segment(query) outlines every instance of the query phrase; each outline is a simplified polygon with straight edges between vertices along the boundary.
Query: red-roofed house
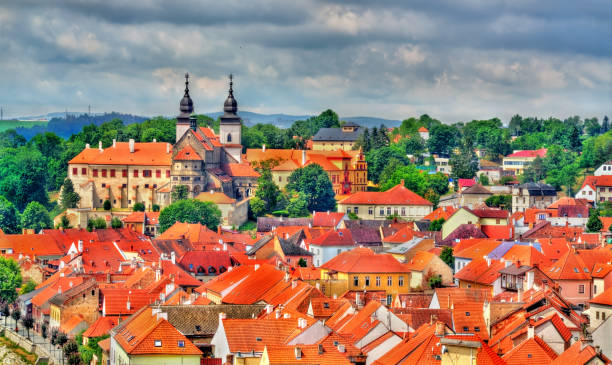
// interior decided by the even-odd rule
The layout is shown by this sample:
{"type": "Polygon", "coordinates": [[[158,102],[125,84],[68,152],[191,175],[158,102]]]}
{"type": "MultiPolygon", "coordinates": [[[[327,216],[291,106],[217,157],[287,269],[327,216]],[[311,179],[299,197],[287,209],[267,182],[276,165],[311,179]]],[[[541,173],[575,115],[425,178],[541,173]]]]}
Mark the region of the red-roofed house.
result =
{"type": "Polygon", "coordinates": [[[474,224],[478,226],[486,236],[492,239],[507,239],[513,237],[513,226],[508,211],[499,209],[470,209],[466,207],[462,207],[456,211],[446,220],[442,226],[441,235],[442,239],[446,238],[458,228],[465,224],[469,225],[474,224]]]}
{"type": "Polygon", "coordinates": [[[598,203],[606,201],[612,201],[612,175],[602,175],[600,176],[588,176],[586,177],[580,190],[576,193],[576,197],[579,198],[588,200],[597,204],[598,203]]]}
{"type": "Polygon", "coordinates": [[[156,236],[158,232],[159,228],[159,221],[158,221],[160,212],[134,212],[129,215],[122,220],[125,226],[138,232],[152,237],[156,236]]]}
{"type": "Polygon", "coordinates": [[[417,220],[422,218],[432,212],[433,204],[405,187],[403,182],[384,192],[357,192],[342,200],[338,204],[338,211],[348,213],[354,213],[361,219],[366,219],[383,220],[392,215],[396,215],[399,217],[410,220],[417,220]]]}
{"type": "Polygon", "coordinates": [[[596,328],[605,321],[612,316],[612,287],[604,291],[589,301],[589,308],[584,312],[589,316],[591,328],[596,328]]]}
{"type": "Polygon", "coordinates": [[[513,172],[515,176],[519,175],[523,173],[525,167],[535,160],[536,157],[544,158],[546,156],[547,150],[546,148],[535,150],[520,150],[506,156],[503,160],[503,167],[504,171],[508,171],[513,172]]]}

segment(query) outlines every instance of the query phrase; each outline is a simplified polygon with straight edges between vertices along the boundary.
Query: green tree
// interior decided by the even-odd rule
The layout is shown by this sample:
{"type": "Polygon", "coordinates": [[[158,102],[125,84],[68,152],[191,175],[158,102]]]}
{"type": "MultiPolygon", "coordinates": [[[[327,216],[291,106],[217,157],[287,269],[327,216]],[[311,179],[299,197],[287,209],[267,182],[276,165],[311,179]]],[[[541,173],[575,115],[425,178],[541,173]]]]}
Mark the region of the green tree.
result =
{"type": "Polygon", "coordinates": [[[307,267],[307,263],[305,259],[304,258],[300,258],[298,261],[298,266],[301,267],[307,267]]]}
{"type": "Polygon", "coordinates": [[[155,212],[159,212],[160,210],[160,205],[156,204],[153,204],[152,207],[152,211],[155,212]]]}
{"type": "MultiPolygon", "coordinates": [[[[260,170],[260,176],[258,179],[258,184],[256,192],[255,197],[260,199],[264,203],[264,209],[256,216],[260,216],[263,214],[268,213],[276,209],[281,194],[280,190],[276,184],[274,183],[270,169],[265,168],[260,170]]],[[[255,204],[259,204],[256,201],[255,204]]]]}
{"type": "Polygon", "coordinates": [[[430,153],[443,154],[448,154],[458,145],[460,132],[456,127],[444,124],[440,124],[433,127],[430,131],[430,136],[427,142],[428,148],[430,153]]]}
{"type": "Polygon", "coordinates": [[[442,285],[442,278],[438,275],[433,275],[429,277],[428,283],[431,289],[438,288],[440,288],[442,285]]]}
{"type": "Polygon", "coordinates": [[[476,155],[474,152],[472,141],[466,137],[463,141],[461,148],[458,154],[453,154],[449,161],[452,171],[451,175],[455,181],[461,178],[469,179],[473,178],[478,170],[478,160],[476,155]]]}
{"type": "Polygon", "coordinates": [[[171,195],[173,203],[174,202],[188,198],[188,187],[185,185],[175,185],[173,189],[171,195]]]}
{"type": "Polygon", "coordinates": [[[90,233],[94,229],[103,229],[107,228],[106,220],[102,217],[96,217],[94,218],[89,218],[87,222],[87,229],[90,233]]]}
{"type": "Polygon", "coordinates": [[[586,226],[588,232],[598,232],[603,229],[603,224],[600,218],[599,219],[599,214],[597,210],[593,210],[590,215],[588,220],[586,226]]]}
{"type": "Polygon", "coordinates": [[[18,321],[20,320],[21,316],[21,312],[19,308],[18,307],[14,307],[11,313],[11,316],[15,322],[15,331],[17,331],[18,325],[18,321]]]}
{"type": "Polygon", "coordinates": [[[145,211],[145,207],[144,203],[140,202],[136,202],[133,206],[132,210],[135,212],[139,212],[139,211],[143,212],[145,211]]]}
{"type": "Polygon", "coordinates": [[[608,116],[604,116],[601,128],[601,133],[605,133],[609,131],[610,129],[609,120],[608,116]]]}
{"type": "Polygon", "coordinates": [[[485,200],[485,204],[489,207],[496,207],[511,211],[512,209],[512,195],[493,195],[491,196],[485,200]]]}
{"type": "Polygon", "coordinates": [[[216,230],[220,223],[221,217],[221,212],[217,206],[211,202],[204,202],[193,199],[184,199],[171,204],[162,210],[159,217],[160,231],[163,232],[177,222],[190,223],[200,223],[207,226],[209,229],[216,230]]]}
{"type": "Polygon", "coordinates": [[[335,195],[332,184],[327,174],[319,164],[311,164],[293,171],[289,177],[287,187],[288,190],[293,190],[303,194],[307,201],[307,207],[308,211],[333,211],[336,207],[335,195]]]}
{"type": "Polygon", "coordinates": [[[454,269],[454,263],[453,248],[448,246],[447,246],[442,249],[442,251],[440,255],[440,259],[445,262],[448,266],[454,269]]]}
{"type": "Polygon", "coordinates": [[[13,204],[4,197],[0,195],[0,228],[4,233],[11,234],[19,233],[19,221],[20,223],[19,213],[13,204]]]}
{"type": "Polygon", "coordinates": [[[76,208],[81,199],[79,195],[74,191],[74,187],[72,182],[70,178],[66,178],[63,185],[61,195],[61,203],[64,208],[76,208]]]}
{"type": "Polygon", "coordinates": [[[27,332],[27,338],[30,339],[29,335],[29,331],[33,328],[34,324],[34,320],[31,314],[29,314],[27,315],[22,320],[22,324],[26,330],[27,332]]]}
{"type": "Polygon", "coordinates": [[[601,130],[601,126],[599,123],[597,118],[588,118],[584,120],[584,127],[587,133],[591,136],[596,136],[600,134],[601,130]]]}
{"type": "Polygon", "coordinates": [[[66,229],[71,228],[70,222],[69,219],[66,214],[63,214],[61,217],[60,224],[58,225],[62,228],[66,229]]]}
{"type": "Polygon", "coordinates": [[[103,203],[103,209],[107,211],[110,211],[112,209],[112,205],[110,200],[108,199],[106,199],[103,203]]]}
{"type": "Polygon", "coordinates": [[[122,226],[122,220],[117,217],[113,217],[111,220],[111,228],[116,229],[121,228],[122,226]]]}
{"type": "Polygon", "coordinates": [[[366,161],[368,165],[368,179],[376,183],[380,183],[380,177],[382,172],[392,159],[394,159],[404,165],[408,164],[408,160],[404,151],[399,147],[393,144],[392,146],[384,147],[377,149],[372,149],[366,156],[366,161]]]}
{"type": "Polygon", "coordinates": [[[307,197],[303,192],[293,194],[289,200],[289,204],[287,206],[287,210],[289,214],[289,217],[304,217],[309,215],[310,213],[308,209],[308,202],[307,197]]]}
{"type": "Polygon", "coordinates": [[[41,229],[52,228],[52,223],[51,219],[47,210],[43,205],[35,201],[31,201],[27,206],[21,216],[21,228],[33,229],[37,232],[41,230],[41,229]]]}
{"type": "Polygon", "coordinates": [[[440,231],[442,228],[443,223],[444,225],[445,219],[444,217],[443,217],[438,219],[437,219],[430,222],[429,229],[429,231],[440,231]]]}
{"type": "Polygon", "coordinates": [[[0,148],[17,148],[25,145],[27,141],[24,137],[17,133],[16,129],[9,129],[0,133],[0,148]]]}
{"type": "Polygon", "coordinates": [[[249,207],[254,217],[259,217],[265,215],[267,211],[266,210],[266,205],[267,203],[263,200],[256,196],[250,199],[249,203],[249,207]]]}
{"type": "Polygon", "coordinates": [[[30,279],[24,284],[22,286],[19,291],[20,295],[26,294],[36,289],[37,283],[30,279]]]}
{"type": "Polygon", "coordinates": [[[480,184],[484,186],[489,186],[490,184],[489,178],[486,174],[482,173],[481,175],[480,173],[479,180],[480,184]]]}
{"type": "Polygon", "coordinates": [[[25,147],[21,147],[16,149],[5,149],[0,152],[0,195],[4,196],[14,204],[18,210],[22,211],[30,201],[37,201],[45,205],[48,203],[48,199],[46,189],[47,185],[48,169],[47,161],[38,150],[25,147]]]}

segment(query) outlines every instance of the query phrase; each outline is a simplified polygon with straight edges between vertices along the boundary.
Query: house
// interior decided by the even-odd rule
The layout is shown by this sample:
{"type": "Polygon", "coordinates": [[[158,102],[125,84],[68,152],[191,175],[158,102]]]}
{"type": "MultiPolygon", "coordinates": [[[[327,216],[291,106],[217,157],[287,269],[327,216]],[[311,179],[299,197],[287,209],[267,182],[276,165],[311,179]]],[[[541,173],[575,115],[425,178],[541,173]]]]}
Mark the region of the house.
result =
{"type": "Polygon", "coordinates": [[[522,212],[529,208],[533,208],[544,209],[550,205],[556,200],[557,194],[555,188],[550,185],[542,183],[535,183],[531,182],[513,186],[512,191],[512,211],[515,212],[519,211],[522,212]]]}
{"type": "Polygon", "coordinates": [[[429,138],[429,133],[428,129],[423,126],[421,126],[417,131],[419,135],[423,140],[427,141],[429,138]]]}
{"type": "Polygon", "coordinates": [[[600,347],[602,354],[609,358],[612,357],[612,339],[609,334],[612,333],[612,320],[609,316],[607,319],[597,327],[592,330],[591,335],[593,340],[593,344],[600,347]]]}
{"type": "Polygon", "coordinates": [[[154,364],[158,363],[171,364],[199,365],[202,353],[195,345],[166,320],[167,315],[163,313],[159,309],[146,306],[111,330],[110,364],[154,364]]]}
{"type": "Polygon", "coordinates": [[[487,160],[481,159],[479,161],[479,169],[476,174],[479,178],[482,174],[483,175],[487,176],[491,182],[495,182],[500,180],[502,172],[502,167],[497,163],[487,160]]]}
{"type": "Polygon", "coordinates": [[[300,263],[308,267],[313,266],[313,258],[314,254],[299,246],[299,242],[295,242],[296,236],[281,238],[277,235],[266,235],[256,240],[251,249],[246,252],[247,256],[252,259],[263,260],[268,260],[273,257],[277,257],[292,266],[301,266],[300,263]]]}
{"type": "Polygon", "coordinates": [[[386,295],[387,306],[391,304],[393,300],[398,294],[402,294],[410,292],[409,280],[410,280],[410,269],[405,265],[398,262],[392,255],[386,254],[375,254],[370,248],[355,248],[349,251],[342,252],[321,266],[322,274],[322,280],[328,279],[344,282],[343,292],[347,290],[352,291],[377,290],[384,291],[386,295]]]}
{"type": "Polygon", "coordinates": [[[384,192],[368,192],[364,191],[355,193],[342,200],[338,204],[338,212],[353,213],[361,219],[365,219],[384,220],[393,215],[406,220],[418,220],[432,212],[433,204],[405,187],[402,179],[400,184],[384,192]]]}
{"type": "Polygon", "coordinates": [[[607,289],[589,301],[589,308],[585,310],[585,314],[588,314],[590,321],[590,328],[597,328],[611,316],[612,316],[612,288],[607,289]]]}
{"type": "Polygon", "coordinates": [[[524,170],[530,163],[534,161],[536,157],[544,158],[546,156],[547,150],[546,148],[535,150],[521,150],[515,151],[511,154],[508,155],[503,158],[503,170],[505,171],[512,172],[516,176],[523,174],[524,170]]]}
{"type": "Polygon", "coordinates": [[[601,365],[610,363],[610,359],[606,357],[603,353],[591,345],[589,341],[582,339],[577,341],[570,347],[549,364],[554,365],[563,365],[572,364],[579,365],[594,364],[601,365]]]}
{"type": "Polygon", "coordinates": [[[593,269],[591,274],[593,281],[593,297],[598,295],[602,292],[612,287],[612,264],[608,263],[596,263],[593,269]]]}
{"type": "Polygon", "coordinates": [[[446,352],[442,353],[441,358],[442,364],[497,364],[501,365],[505,363],[477,334],[456,334],[454,335],[447,335],[440,339],[440,344],[445,346],[446,352]]]}
{"type": "Polygon", "coordinates": [[[612,201],[612,175],[602,175],[598,176],[587,176],[584,181],[582,186],[576,194],[577,198],[585,199],[595,203],[601,203],[607,201],[612,201]]]}
{"type": "Polygon", "coordinates": [[[434,155],[434,161],[436,169],[436,172],[439,172],[444,174],[449,175],[452,173],[452,167],[449,162],[450,162],[450,158],[448,156],[444,156],[434,155]]]}
{"type": "Polygon", "coordinates": [[[344,212],[332,212],[329,211],[325,212],[313,212],[312,219],[312,226],[330,229],[336,229],[341,228],[342,221],[349,219],[348,215],[344,212]]]}
{"type": "Polygon", "coordinates": [[[206,281],[227,271],[233,265],[230,253],[226,250],[191,250],[193,251],[188,251],[177,260],[177,264],[184,270],[194,276],[199,280],[206,281]]]}
{"type": "Polygon", "coordinates": [[[488,258],[477,258],[471,261],[455,274],[455,281],[457,281],[460,288],[464,288],[487,289],[491,291],[491,296],[494,296],[502,292],[501,283],[501,276],[499,271],[504,268],[504,263],[499,260],[492,260],[488,258]]]}
{"type": "Polygon", "coordinates": [[[329,176],[335,195],[350,194],[367,190],[367,165],[364,154],[360,151],[352,150],[299,150],[277,149],[268,149],[264,146],[260,149],[246,149],[246,160],[253,165],[268,161],[273,161],[271,171],[274,182],[281,188],[285,187],[292,172],[299,168],[312,164],[319,164],[329,176]]]}
{"type": "MultiPolygon", "coordinates": [[[[404,243],[397,245],[391,245],[385,252],[390,254],[394,256],[398,261],[403,262],[407,262],[419,252],[422,251],[429,251],[435,247],[433,239],[423,238],[419,237],[415,237],[410,240],[404,243]]],[[[397,234],[392,236],[397,236],[397,234]]]]}
{"type": "Polygon", "coordinates": [[[232,227],[238,227],[248,220],[248,204],[249,199],[244,199],[239,201],[226,195],[225,193],[220,191],[210,190],[211,191],[201,193],[195,197],[195,199],[203,202],[210,202],[216,205],[221,212],[221,218],[223,226],[232,227]]]}
{"type": "Polygon", "coordinates": [[[513,237],[513,227],[511,223],[508,210],[494,209],[470,209],[466,207],[462,207],[455,212],[451,217],[443,223],[441,233],[441,238],[445,239],[460,226],[464,224],[474,224],[478,226],[487,237],[494,239],[507,239],[513,237]]]}
{"type": "Polygon", "coordinates": [[[315,267],[319,267],[332,259],[341,253],[353,249],[355,246],[355,242],[349,229],[339,229],[337,230],[331,230],[312,240],[309,246],[309,250],[313,255],[313,264],[315,267]]]}
{"type": "Polygon", "coordinates": [[[487,199],[493,195],[490,190],[478,183],[470,186],[463,189],[460,193],[460,198],[459,202],[460,206],[464,206],[470,208],[474,208],[483,204],[487,199]]]}
{"type": "Polygon", "coordinates": [[[485,239],[480,240],[476,243],[463,249],[454,252],[454,269],[455,275],[458,273],[472,261],[472,260],[481,258],[487,255],[499,246],[501,242],[485,239]]]}
{"type": "Polygon", "coordinates": [[[477,183],[475,179],[473,178],[468,179],[464,178],[461,178],[457,180],[458,191],[461,192],[467,188],[468,188],[476,184],[477,183]]]}
{"type": "Polygon", "coordinates": [[[338,128],[320,128],[316,134],[312,138],[312,150],[319,151],[321,150],[326,151],[333,151],[340,150],[351,151],[359,138],[363,133],[365,129],[357,124],[351,122],[347,122],[338,128]]]}
{"type": "Polygon", "coordinates": [[[410,272],[410,288],[416,291],[418,291],[430,288],[429,279],[436,276],[441,279],[441,285],[445,286],[453,284],[453,273],[451,268],[437,256],[427,251],[417,251],[413,257],[406,261],[406,265],[410,272]]]}
{"type": "Polygon", "coordinates": [[[605,162],[597,168],[594,172],[594,176],[612,175],[612,160],[610,160],[605,162]]]}
{"type": "Polygon", "coordinates": [[[145,235],[153,237],[157,236],[159,229],[159,212],[133,212],[124,218],[123,217],[123,222],[125,226],[138,232],[145,235]]]}
{"type": "Polygon", "coordinates": [[[94,279],[90,279],[78,285],[70,287],[64,288],[62,292],[55,295],[48,300],[50,313],[49,328],[60,328],[73,317],[80,316],[81,321],[75,324],[79,324],[82,320],[85,329],[98,319],[99,294],[98,285],[94,279]]]}

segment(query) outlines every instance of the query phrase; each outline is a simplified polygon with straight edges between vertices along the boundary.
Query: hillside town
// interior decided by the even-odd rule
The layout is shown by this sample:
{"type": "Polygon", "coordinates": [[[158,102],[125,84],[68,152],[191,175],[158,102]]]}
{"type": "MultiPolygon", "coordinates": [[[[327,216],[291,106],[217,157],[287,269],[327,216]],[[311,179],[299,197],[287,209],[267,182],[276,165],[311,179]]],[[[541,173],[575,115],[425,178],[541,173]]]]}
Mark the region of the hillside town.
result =
{"type": "Polygon", "coordinates": [[[436,138],[425,123],[413,118],[411,133],[399,127],[370,130],[350,121],[335,127],[321,127],[295,148],[244,148],[242,123],[231,77],[218,126],[200,124],[195,116],[188,74],[172,141],[116,141],[86,146],[67,162],[67,173],[58,196],[63,209],[48,226],[26,226],[23,212],[21,231],[0,231],[0,273],[7,281],[0,291],[4,332],[53,364],[190,364],[217,365],[354,364],[610,364],[612,354],[612,160],[607,159],[589,172],[576,192],[571,183],[554,185],[542,179],[524,179],[535,166],[560,151],[554,149],[514,150],[491,159],[483,149],[459,146],[440,154],[431,150],[404,155],[407,165],[395,165],[390,156],[370,160],[370,137],[382,137],[395,144],[436,138]],[[470,165],[470,175],[453,173],[470,165]],[[374,169],[387,178],[372,178],[374,169]],[[474,155],[462,162],[455,156],[474,155]]]}

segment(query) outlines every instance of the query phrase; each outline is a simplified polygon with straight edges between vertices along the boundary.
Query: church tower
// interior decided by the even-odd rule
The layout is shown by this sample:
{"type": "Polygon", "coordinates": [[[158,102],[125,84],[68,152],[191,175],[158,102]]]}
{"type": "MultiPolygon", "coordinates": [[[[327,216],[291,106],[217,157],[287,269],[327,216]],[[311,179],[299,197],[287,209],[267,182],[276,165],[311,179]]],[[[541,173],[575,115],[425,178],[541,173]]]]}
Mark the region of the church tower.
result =
{"type": "Polygon", "coordinates": [[[241,144],[241,118],[237,115],[238,107],[237,102],[234,98],[233,91],[233,75],[229,74],[229,94],[224,104],[224,113],[220,118],[220,124],[219,135],[220,141],[224,146],[225,150],[235,159],[239,162],[241,162],[242,145],[241,144]]]}
{"type": "Polygon", "coordinates": [[[180,102],[180,113],[177,117],[176,132],[176,143],[187,132],[189,128],[195,129],[197,125],[196,119],[191,116],[194,110],[193,106],[193,102],[189,94],[189,75],[187,72],[185,75],[185,92],[183,97],[180,102]]]}

